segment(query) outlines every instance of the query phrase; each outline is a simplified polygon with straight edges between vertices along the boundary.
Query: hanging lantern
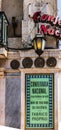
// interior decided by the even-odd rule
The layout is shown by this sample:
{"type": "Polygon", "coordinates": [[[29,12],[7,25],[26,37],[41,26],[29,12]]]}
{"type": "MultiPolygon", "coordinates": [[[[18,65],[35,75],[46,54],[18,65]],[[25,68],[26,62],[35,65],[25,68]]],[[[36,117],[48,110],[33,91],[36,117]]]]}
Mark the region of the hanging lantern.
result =
{"type": "Polygon", "coordinates": [[[45,48],[46,41],[44,37],[39,34],[37,34],[33,40],[32,40],[35,51],[39,56],[42,54],[45,48]]]}

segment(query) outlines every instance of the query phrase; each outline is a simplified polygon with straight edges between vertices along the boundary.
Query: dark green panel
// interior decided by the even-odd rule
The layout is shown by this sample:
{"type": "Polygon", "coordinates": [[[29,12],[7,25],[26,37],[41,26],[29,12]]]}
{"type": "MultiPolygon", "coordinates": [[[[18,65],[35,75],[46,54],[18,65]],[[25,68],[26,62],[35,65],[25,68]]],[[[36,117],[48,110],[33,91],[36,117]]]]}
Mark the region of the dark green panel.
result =
{"type": "Polygon", "coordinates": [[[53,117],[54,112],[53,109],[53,91],[54,83],[53,85],[54,79],[53,80],[54,76],[53,74],[26,74],[26,128],[53,128],[54,123],[52,122],[54,122],[53,117]]]}

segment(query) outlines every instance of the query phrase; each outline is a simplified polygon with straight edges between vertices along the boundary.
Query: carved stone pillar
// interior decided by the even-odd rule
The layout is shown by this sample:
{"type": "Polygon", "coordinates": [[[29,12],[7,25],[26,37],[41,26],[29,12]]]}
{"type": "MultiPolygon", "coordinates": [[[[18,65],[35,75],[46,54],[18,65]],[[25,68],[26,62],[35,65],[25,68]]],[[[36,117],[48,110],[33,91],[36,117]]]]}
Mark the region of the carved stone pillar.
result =
{"type": "Polygon", "coordinates": [[[2,70],[4,69],[0,70],[0,125],[5,125],[5,81],[4,70],[2,70]]]}

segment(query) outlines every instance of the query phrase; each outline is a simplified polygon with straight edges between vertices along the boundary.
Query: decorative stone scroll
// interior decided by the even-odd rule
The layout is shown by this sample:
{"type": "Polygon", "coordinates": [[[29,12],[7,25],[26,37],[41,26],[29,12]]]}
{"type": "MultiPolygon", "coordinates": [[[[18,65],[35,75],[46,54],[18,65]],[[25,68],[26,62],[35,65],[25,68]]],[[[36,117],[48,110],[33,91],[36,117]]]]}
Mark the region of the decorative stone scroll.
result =
{"type": "Polygon", "coordinates": [[[39,58],[36,58],[34,62],[35,66],[36,67],[40,67],[38,68],[44,67],[45,63],[45,60],[41,57],[37,57],[39,58]]]}
{"type": "Polygon", "coordinates": [[[47,66],[50,67],[55,67],[57,63],[57,61],[55,57],[49,57],[46,62],[47,66]]]}
{"type": "Polygon", "coordinates": [[[32,59],[29,57],[27,57],[23,59],[22,64],[24,68],[31,68],[33,63],[32,59]]]}

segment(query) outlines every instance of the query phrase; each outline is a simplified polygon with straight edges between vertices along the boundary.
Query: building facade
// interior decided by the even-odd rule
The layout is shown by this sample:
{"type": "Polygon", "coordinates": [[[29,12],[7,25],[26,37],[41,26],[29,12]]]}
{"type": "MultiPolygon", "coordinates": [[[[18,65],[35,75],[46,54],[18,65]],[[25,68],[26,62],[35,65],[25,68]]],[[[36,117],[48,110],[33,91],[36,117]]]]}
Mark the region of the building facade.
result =
{"type": "MultiPolygon", "coordinates": [[[[32,17],[35,12],[41,11],[43,13],[41,14],[46,14],[51,15],[55,17],[57,16],[57,1],[55,0],[42,0],[14,0],[10,0],[12,1],[6,0],[0,0],[0,11],[4,11],[7,17],[9,22],[8,29],[8,46],[7,50],[5,47],[0,47],[0,125],[3,125],[16,128],[19,128],[23,130],[33,128],[44,130],[47,128],[50,130],[60,130],[61,118],[61,51],[59,48],[59,41],[58,43],[59,38],[53,36],[49,36],[47,37],[46,48],[40,57],[36,54],[34,49],[20,50],[21,46],[23,48],[30,47],[30,43],[33,38],[34,38],[36,33],[37,33],[37,23],[35,27],[35,24],[32,18],[32,17]],[[37,99],[35,98],[36,99],[31,98],[31,99],[35,104],[35,106],[30,106],[32,105],[27,100],[27,93],[29,97],[30,95],[35,97],[38,94],[38,92],[41,93],[41,99],[37,97],[37,99]],[[47,94],[46,96],[49,98],[43,100],[42,88],[38,89],[39,84],[42,84],[40,83],[44,84],[43,87],[47,86],[46,90],[47,94]],[[37,89],[37,91],[32,89],[28,90],[29,86],[27,85],[32,82],[34,88],[34,82],[36,82],[37,80],[38,85],[36,85],[37,89]],[[38,110],[41,110],[41,112],[36,112],[36,107],[34,110],[31,108],[36,106],[38,107],[42,107],[38,110]],[[28,103],[29,103],[31,110],[28,111],[28,103]],[[38,106],[36,102],[34,101],[39,101],[41,102],[38,106]],[[29,114],[30,122],[28,119],[27,111],[29,114]],[[15,29],[13,23],[13,22],[13,18],[15,23],[15,29]],[[44,120],[43,117],[48,117],[44,120]],[[44,103],[44,106],[40,105],[44,103]],[[43,106],[45,110],[42,110],[43,108],[42,109],[43,106]],[[39,117],[36,119],[37,115],[39,117]],[[48,88],[51,87],[51,90],[48,88]],[[51,117],[50,119],[50,115],[51,113],[51,117]],[[47,115],[42,115],[44,114],[46,114],[47,115]],[[42,116],[42,119],[40,119],[41,117],[42,116]],[[48,85],[45,84],[48,83],[48,85]],[[35,117],[34,118],[34,119],[31,118],[35,117]],[[43,78],[42,80],[40,79],[43,78]],[[32,94],[33,91],[33,96],[32,94]],[[36,92],[35,96],[34,95],[36,92]]],[[[39,25],[40,26],[41,22],[39,25]]]]}

